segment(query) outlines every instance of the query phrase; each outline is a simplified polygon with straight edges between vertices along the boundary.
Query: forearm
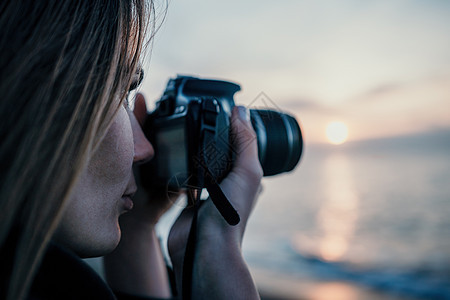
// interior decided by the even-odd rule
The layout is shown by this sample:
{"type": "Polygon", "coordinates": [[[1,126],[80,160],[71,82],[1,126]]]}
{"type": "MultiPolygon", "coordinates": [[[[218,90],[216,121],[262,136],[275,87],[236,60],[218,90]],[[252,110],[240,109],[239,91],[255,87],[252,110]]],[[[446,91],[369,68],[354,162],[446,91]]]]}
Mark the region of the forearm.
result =
{"type": "Polygon", "coordinates": [[[195,299],[259,299],[259,295],[257,289],[242,255],[240,248],[236,245],[231,245],[223,240],[218,239],[204,247],[200,244],[196,252],[193,273],[192,293],[195,299]]]}
{"type": "MultiPolygon", "coordinates": [[[[236,226],[229,226],[218,212],[211,201],[207,201],[200,207],[197,229],[197,234],[193,266],[193,270],[187,270],[191,273],[191,290],[193,299],[258,299],[259,297],[256,287],[241,252],[242,228],[244,222],[236,226]]],[[[183,278],[182,271],[188,233],[194,209],[190,208],[184,211],[173,226],[169,238],[169,250],[174,268],[178,293],[182,293],[183,278]]]]}
{"type": "Polygon", "coordinates": [[[158,239],[153,226],[146,227],[145,225],[137,224],[129,220],[121,220],[122,236],[121,242],[115,251],[105,257],[104,261],[106,277],[109,284],[113,290],[119,291],[130,294],[163,298],[171,298],[171,293],[166,266],[163,257],[158,239]]]}

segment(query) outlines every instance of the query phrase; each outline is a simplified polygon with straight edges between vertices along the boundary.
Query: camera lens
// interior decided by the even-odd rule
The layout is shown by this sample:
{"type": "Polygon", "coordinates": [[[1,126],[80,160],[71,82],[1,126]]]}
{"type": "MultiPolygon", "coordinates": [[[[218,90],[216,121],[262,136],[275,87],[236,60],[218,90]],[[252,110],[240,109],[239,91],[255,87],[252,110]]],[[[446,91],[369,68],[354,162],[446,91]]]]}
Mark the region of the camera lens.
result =
{"type": "Polygon", "coordinates": [[[300,159],[303,145],[300,127],[295,118],[290,115],[270,110],[254,110],[250,110],[252,124],[257,136],[258,144],[258,153],[260,162],[264,172],[264,176],[269,176],[290,171],[296,166],[300,159]]]}

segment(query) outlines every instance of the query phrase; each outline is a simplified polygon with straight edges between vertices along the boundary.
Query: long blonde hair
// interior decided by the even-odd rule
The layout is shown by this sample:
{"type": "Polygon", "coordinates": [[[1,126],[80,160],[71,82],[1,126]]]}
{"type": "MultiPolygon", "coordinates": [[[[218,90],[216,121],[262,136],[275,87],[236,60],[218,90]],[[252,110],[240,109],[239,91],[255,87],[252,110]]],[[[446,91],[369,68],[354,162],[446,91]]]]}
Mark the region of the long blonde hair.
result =
{"type": "Polygon", "coordinates": [[[10,281],[1,283],[0,297],[7,295],[7,299],[21,299],[25,298],[45,249],[58,223],[78,176],[110,123],[112,116],[121,104],[132,81],[145,40],[145,33],[154,10],[152,1],[131,0],[127,1],[74,0],[42,1],[11,0],[0,3],[0,114],[0,162],[1,166],[0,191],[0,254],[11,253],[13,257],[3,258],[1,269],[10,281]]]}

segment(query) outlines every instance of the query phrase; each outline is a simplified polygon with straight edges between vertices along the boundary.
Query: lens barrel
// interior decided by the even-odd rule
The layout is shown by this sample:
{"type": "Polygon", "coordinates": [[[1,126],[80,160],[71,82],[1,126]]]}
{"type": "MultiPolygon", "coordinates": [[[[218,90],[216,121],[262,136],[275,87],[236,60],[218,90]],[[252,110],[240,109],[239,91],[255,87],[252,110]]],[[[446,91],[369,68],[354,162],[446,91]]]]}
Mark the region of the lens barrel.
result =
{"type": "Polygon", "coordinates": [[[257,136],[259,159],[264,172],[264,176],[270,176],[290,171],[295,168],[299,161],[302,153],[303,144],[300,126],[294,117],[287,114],[271,110],[267,110],[251,109],[250,111],[252,124],[257,136]]]}

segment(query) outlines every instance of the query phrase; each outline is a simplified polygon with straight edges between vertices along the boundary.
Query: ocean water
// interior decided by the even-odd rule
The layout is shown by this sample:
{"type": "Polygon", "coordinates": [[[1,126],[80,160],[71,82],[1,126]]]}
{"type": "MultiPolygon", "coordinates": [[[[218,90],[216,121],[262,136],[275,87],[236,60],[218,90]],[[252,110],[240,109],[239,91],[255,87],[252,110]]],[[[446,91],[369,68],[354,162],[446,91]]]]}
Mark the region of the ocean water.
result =
{"type": "Polygon", "coordinates": [[[450,132],[420,136],[349,144],[338,146],[306,146],[300,165],[293,173],[263,179],[264,189],[248,226],[244,244],[244,254],[251,268],[268,271],[273,276],[283,276],[300,281],[345,282],[370,290],[381,291],[387,296],[397,296],[403,299],[450,299],[450,132]]]}

